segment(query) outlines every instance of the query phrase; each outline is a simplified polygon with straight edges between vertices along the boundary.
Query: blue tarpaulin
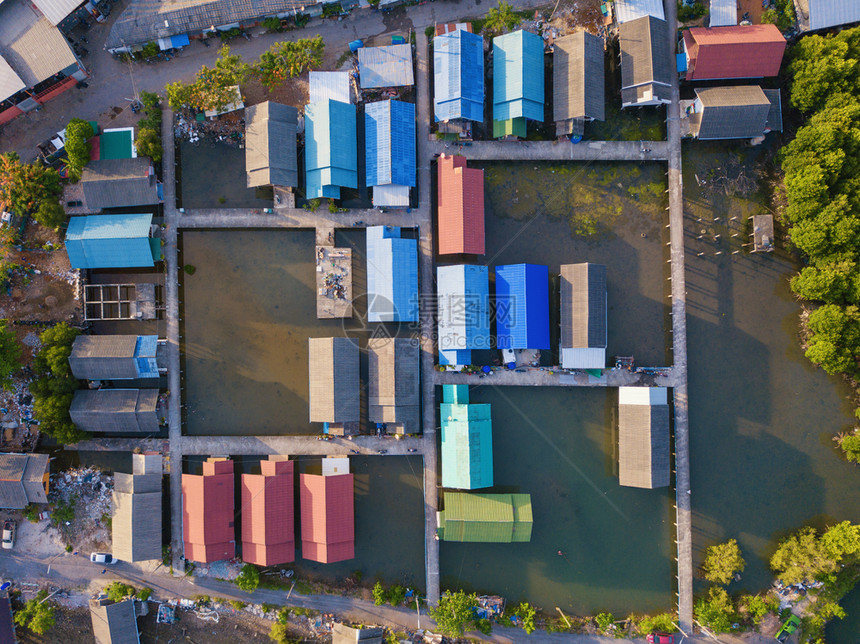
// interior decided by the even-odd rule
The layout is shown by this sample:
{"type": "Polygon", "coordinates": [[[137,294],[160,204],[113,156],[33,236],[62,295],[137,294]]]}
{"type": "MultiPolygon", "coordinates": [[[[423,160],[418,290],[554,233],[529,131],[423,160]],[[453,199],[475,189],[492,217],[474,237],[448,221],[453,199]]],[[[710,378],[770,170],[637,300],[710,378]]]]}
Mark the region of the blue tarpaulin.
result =
{"type": "Polygon", "coordinates": [[[189,38],[187,34],[171,36],[171,43],[173,48],[179,48],[183,47],[188,46],[190,42],[189,38]]]}

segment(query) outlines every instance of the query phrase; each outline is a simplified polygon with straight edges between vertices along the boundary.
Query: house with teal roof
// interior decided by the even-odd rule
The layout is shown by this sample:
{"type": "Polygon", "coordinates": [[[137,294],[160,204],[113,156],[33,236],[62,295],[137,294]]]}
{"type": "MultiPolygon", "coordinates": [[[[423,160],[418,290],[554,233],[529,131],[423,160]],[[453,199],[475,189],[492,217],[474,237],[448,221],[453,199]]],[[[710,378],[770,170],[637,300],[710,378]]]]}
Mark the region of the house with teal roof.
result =
{"type": "Polygon", "coordinates": [[[511,134],[522,138],[526,136],[526,119],[544,122],[544,44],[541,37],[530,32],[520,30],[493,39],[493,137],[497,138],[511,134]]]}
{"type": "Polygon", "coordinates": [[[311,199],[325,197],[339,200],[341,187],[358,188],[358,168],[356,130],[356,113],[354,105],[329,99],[305,106],[305,156],[306,198],[311,199]]]}
{"type": "Polygon", "coordinates": [[[489,404],[469,404],[468,385],[443,385],[443,401],[440,405],[442,460],[442,486],[446,488],[473,489],[493,487],[492,423],[489,404]]]}
{"type": "Polygon", "coordinates": [[[70,218],[65,241],[66,248],[72,268],[81,269],[110,268],[136,268],[151,267],[161,259],[161,239],[151,238],[152,214],[114,214],[102,215],[74,216],[70,218]]]}

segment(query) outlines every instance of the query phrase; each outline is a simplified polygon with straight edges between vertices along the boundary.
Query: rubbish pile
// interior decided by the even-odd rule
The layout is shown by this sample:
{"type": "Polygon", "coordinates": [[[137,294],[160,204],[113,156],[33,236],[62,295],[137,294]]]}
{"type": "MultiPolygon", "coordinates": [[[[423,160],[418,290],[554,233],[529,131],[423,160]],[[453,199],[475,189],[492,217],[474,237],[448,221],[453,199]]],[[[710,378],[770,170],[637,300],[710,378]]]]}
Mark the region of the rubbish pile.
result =
{"type": "MultiPolygon", "coordinates": [[[[73,545],[81,550],[104,550],[111,542],[110,530],[102,519],[111,515],[111,494],[113,487],[113,476],[108,475],[93,467],[81,467],[51,475],[48,500],[58,508],[69,506],[73,509],[73,519],[66,521],[60,519],[58,528],[65,542],[73,545]]],[[[57,516],[56,508],[53,515],[57,516]]]]}
{"type": "Polygon", "coordinates": [[[346,295],[346,287],[343,282],[343,275],[332,273],[326,273],[324,280],[325,296],[337,299],[345,299],[346,295]]]}
{"type": "Polygon", "coordinates": [[[174,135],[177,140],[197,143],[201,141],[213,143],[220,142],[236,147],[244,147],[245,127],[244,110],[239,110],[212,118],[206,118],[201,114],[196,115],[187,110],[177,115],[174,130],[174,135]]]}

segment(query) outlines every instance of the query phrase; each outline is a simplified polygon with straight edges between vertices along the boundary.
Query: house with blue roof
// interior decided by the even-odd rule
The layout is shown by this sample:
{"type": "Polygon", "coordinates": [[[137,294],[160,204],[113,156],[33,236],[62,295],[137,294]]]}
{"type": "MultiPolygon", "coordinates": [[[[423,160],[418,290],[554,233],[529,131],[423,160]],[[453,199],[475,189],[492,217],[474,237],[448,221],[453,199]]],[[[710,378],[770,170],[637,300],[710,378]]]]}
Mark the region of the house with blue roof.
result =
{"type": "Polygon", "coordinates": [[[515,32],[494,38],[493,43],[493,134],[494,138],[512,135],[523,138],[526,136],[526,119],[544,122],[544,44],[541,37],[529,32],[520,30],[515,32]]]}
{"type": "Polygon", "coordinates": [[[437,318],[439,363],[443,365],[452,365],[459,366],[471,364],[471,350],[492,348],[492,341],[490,332],[488,267],[478,265],[452,265],[437,267],[437,318]]]}
{"type": "Polygon", "coordinates": [[[367,314],[369,322],[418,322],[418,284],[417,239],[401,237],[401,228],[389,226],[375,226],[366,228],[366,240],[368,307],[367,314]]]}
{"type": "Polygon", "coordinates": [[[339,200],[341,187],[358,188],[356,125],[356,114],[354,105],[329,99],[325,101],[310,104],[305,107],[305,161],[306,195],[308,199],[325,197],[339,200]]]}
{"type": "Polygon", "coordinates": [[[389,100],[367,104],[365,108],[365,186],[373,188],[373,206],[409,207],[410,187],[416,186],[415,106],[411,103],[389,100]]]}
{"type": "Polygon", "coordinates": [[[492,426],[490,404],[470,404],[468,385],[442,385],[443,401],[440,405],[441,433],[442,483],[443,488],[474,489],[493,487],[493,474],[492,426]]]}
{"type": "Polygon", "coordinates": [[[482,36],[461,29],[437,36],[433,40],[434,64],[434,115],[437,122],[442,122],[459,119],[481,122],[484,120],[484,57],[482,36]]]}
{"type": "Polygon", "coordinates": [[[502,349],[550,349],[549,323],[548,266],[533,264],[498,265],[495,270],[496,310],[495,316],[497,336],[497,348],[502,349]]]}
{"type": "Polygon", "coordinates": [[[102,215],[75,216],[70,218],[65,241],[66,249],[72,268],[81,269],[112,268],[136,268],[151,267],[161,259],[161,240],[150,236],[152,228],[152,214],[113,214],[102,215]]]}

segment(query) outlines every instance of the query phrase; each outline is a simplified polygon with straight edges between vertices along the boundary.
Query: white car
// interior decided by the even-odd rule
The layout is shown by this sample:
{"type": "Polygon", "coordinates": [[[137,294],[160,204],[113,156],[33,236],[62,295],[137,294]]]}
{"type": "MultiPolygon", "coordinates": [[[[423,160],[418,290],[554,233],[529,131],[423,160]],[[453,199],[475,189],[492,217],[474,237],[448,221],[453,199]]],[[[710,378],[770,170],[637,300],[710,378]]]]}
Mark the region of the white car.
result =
{"type": "Polygon", "coordinates": [[[3,525],[2,538],[2,549],[13,549],[14,545],[16,530],[16,523],[13,521],[5,521],[3,525]]]}
{"type": "Polygon", "coordinates": [[[90,561],[94,563],[112,565],[117,563],[117,559],[108,553],[92,553],[90,556],[90,561]]]}

